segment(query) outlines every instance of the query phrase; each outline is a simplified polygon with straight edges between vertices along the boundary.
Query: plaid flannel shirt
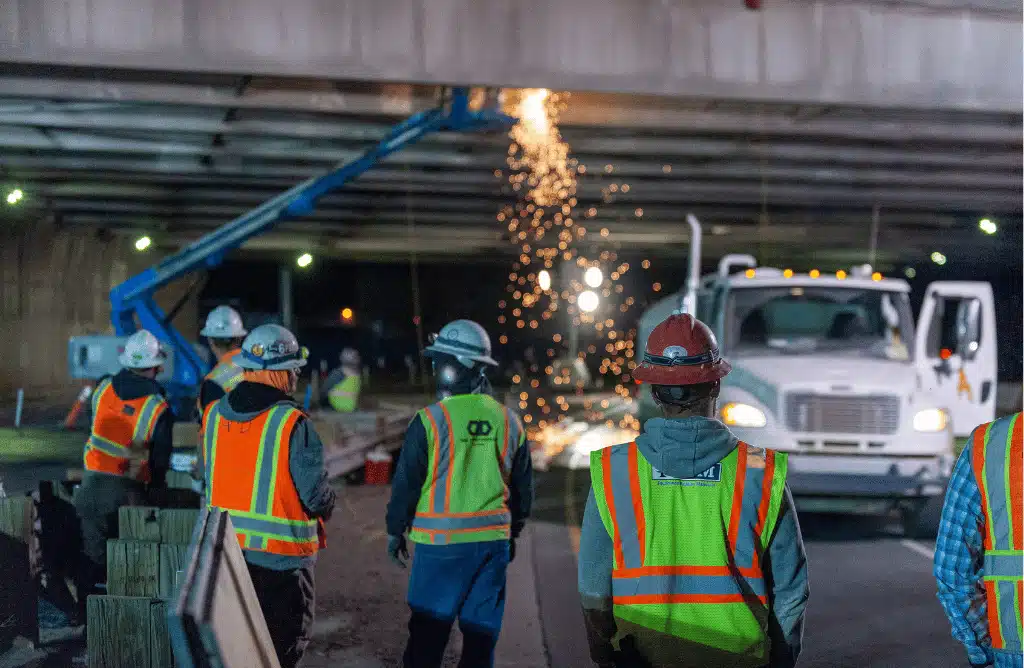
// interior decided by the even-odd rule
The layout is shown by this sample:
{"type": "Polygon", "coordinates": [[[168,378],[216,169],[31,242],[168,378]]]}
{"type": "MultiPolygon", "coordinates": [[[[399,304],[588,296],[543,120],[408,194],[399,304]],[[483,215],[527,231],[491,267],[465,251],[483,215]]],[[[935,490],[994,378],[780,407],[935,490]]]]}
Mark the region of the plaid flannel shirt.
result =
{"type": "Polygon", "coordinates": [[[934,572],[938,585],[938,597],[952,626],[952,635],[965,646],[970,663],[980,665],[989,664],[996,660],[991,648],[983,581],[983,543],[982,532],[985,522],[980,491],[973,473],[971,461],[971,447],[967,446],[960,456],[954,468],[947,490],[935,549],[934,572]]]}

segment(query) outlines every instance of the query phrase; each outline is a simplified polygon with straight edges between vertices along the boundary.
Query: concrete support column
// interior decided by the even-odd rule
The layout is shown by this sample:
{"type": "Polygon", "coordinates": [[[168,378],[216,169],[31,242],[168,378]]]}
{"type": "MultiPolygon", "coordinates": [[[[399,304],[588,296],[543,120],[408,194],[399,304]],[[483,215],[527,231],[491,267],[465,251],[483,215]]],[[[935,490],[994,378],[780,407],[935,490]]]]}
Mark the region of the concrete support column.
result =
{"type": "Polygon", "coordinates": [[[292,270],[289,264],[282,264],[279,268],[279,307],[282,325],[290,330],[293,330],[294,323],[292,293],[292,270]]]}

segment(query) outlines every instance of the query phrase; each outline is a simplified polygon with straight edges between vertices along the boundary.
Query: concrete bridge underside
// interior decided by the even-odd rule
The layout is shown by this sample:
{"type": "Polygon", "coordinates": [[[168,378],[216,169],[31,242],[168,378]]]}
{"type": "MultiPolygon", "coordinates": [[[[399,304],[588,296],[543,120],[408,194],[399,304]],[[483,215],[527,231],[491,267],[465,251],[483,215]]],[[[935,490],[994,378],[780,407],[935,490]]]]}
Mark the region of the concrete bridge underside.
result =
{"type": "Polygon", "coordinates": [[[309,77],[384,82],[484,85],[846,105],[1019,112],[1022,107],[1021,0],[766,0],[760,10],[748,10],[742,0],[347,0],[0,0],[0,63],[61,65],[309,77]]]}

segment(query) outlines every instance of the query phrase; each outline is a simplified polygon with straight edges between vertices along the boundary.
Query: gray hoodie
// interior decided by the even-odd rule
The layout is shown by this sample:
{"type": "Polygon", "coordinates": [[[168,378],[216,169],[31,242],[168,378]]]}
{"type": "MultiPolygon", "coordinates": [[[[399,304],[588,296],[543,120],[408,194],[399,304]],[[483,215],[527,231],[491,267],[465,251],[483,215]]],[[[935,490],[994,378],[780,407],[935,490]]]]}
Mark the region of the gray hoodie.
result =
{"type": "MultiPolygon", "coordinates": [[[[808,597],[808,584],[806,558],[799,527],[790,492],[787,486],[776,527],[763,560],[771,614],[768,631],[771,642],[770,667],[786,668],[794,666],[801,647],[804,611],[808,597]]],[[[690,478],[708,470],[734,450],[739,441],[720,421],[699,417],[678,419],[654,418],[645,423],[644,432],[636,441],[640,453],[651,465],[672,478],[690,478]]],[[[588,499],[581,532],[578,580],[593,660],[600,666],[614,666],[624,655],[613,650],[612,637],[624,632],[611,613],[611,579],[613,567],[613,543],[601,520],[592,490],[588,499]]],[[[686,665],[677,643],[668,653],[676,656],[671,664],[665,664],[654,657],[646,657],[652,666],[669,665],[686,665]]],[[[648,637],[636,642],[637,646],[650,648],[654,644],[672,644],[670,639],[648,637]]],[[[693,656],[693,665],[719,665],[713,658],[693,656]]],[[[636,627],[627,631],[635,635],[652,635],[636,627]]],[[[728,657],[721,657],[721,666],[730,665],[728,657]]]]}

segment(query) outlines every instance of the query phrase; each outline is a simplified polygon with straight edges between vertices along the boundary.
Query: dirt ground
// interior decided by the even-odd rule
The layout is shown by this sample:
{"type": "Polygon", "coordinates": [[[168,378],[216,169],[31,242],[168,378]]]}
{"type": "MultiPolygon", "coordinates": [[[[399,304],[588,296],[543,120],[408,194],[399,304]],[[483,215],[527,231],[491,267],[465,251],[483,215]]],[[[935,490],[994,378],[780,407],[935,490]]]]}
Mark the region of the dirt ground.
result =
{"type": "MultiPolygon", "coordinates": [[[[317,608],[314,638],[303,664],[308,668],[344,665],[353,668],[379,668],[399,666],[407,635],[408,608],[405,602],[408,572],[392,564],[386,554],[385,510],[391,489],[386,486],[339,486],[338,504],[328,527],[328,547],[321,553],[316,570],[317,608]]],[[[455,667],[461,646],[461,635],[454,629],[444,665],[455,667]]]]}

